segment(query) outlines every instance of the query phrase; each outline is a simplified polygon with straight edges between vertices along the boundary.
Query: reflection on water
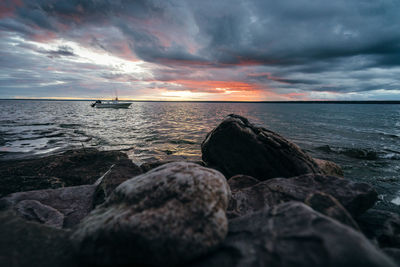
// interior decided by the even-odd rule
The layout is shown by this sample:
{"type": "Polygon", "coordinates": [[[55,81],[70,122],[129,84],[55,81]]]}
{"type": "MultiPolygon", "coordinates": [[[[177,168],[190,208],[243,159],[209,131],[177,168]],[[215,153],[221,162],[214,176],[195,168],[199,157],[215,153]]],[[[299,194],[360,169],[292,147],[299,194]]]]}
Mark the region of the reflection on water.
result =
{"type": "Polygon", "coordinates": [[[208,132],[217,125],[227,114],[234,113],[243,115],[253,122],[277,132],[298,144],[315,157],[332,160],[342,165],[347,177],[360,181],[368,181],[373,183],[381,193],[381,198],[391,201],[400,189],[400,105],[354,105],[332,104],[272,104],[250,103],[192,103],[134,102],[129,109],[96,109],[90,107],[90,102],[28,101],[0,101],[0,160],[21,157],[35,157],[58,152],[68,149],[91,146],[109,150],[122,149],[137,163],[161,159],[184,159],[197,160],[201,158],[200,145],[208,132]]]}

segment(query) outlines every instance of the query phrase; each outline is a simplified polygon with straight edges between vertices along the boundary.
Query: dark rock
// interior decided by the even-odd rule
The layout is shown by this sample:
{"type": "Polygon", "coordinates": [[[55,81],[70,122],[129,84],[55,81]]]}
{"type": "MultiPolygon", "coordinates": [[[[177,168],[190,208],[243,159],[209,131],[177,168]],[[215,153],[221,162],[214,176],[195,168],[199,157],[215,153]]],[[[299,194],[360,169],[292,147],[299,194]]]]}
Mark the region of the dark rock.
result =
{"type": "Polygon", "coordinates": [[[35,221],[52,227],[59,228],[63,228],[64,219],[64,215],[57,210],[49,206],[45,205],[38,201],[34,200],[22,200],[16,204],[14,208],[17,213],[24,218],[31,221],[35,221]]]}
{"type": "Polygon", "coordinates": [[[237,175],[228,179],[228,183],[230,187],[231,191],[234,191],[249,187],[259,183],[261,181],[253,177],[245,175],[237,175]]]}
{"type": "Polygon", "coordinates": [[[314,160],[318,165],[320,169],[321,169],[323,174],[328,175],[340,177],[343,177],[344,175],[342,170],[340,166],[337,164],[331,161],[319,159],[314,158],[314,160]]]}
{"type": "Polygon", "coordinates": [[[328,194],[321,192],[314,192],[307,197],[304,202],[316,211],[321,213],[331,218],[333,218],[342,223],[353,228],[354,230],[360,231],[359,227],[352,217],[348,212],[335,198],[328,194]]]}
{"type": "Polygon", "coordinates": [[[113,165],[111,169],[104,174],[96,190],[95,199],[95,203],[96,205],[100,204],[104,202],[105,198],[109,197],[113,190],[119,185],[123,182],[129,179],[142,173],[142,169],[136,165],[130,160],[126,158],[122,158],[114,165],[113,165]]]}
{"type": "Polygon", "coordinates": [[[69,232],[64,230],[49,227],[32,222],[27,221],[21,218],[10,211],[2,211],[0,214],[0,266],[9,267],[29,267],[33,266],[48,267],[55,267],[53,266],[63,267],[80,266],[73,252],[74,251],[69,239],[69,232]]]}
{"type": "Polygon", "coordinates": [[[240,174],[252,176],[260,180],[264,180],[276,177],[291,177],[309,173],[320,173],[321,171],[316,163],[309,155],[305,153],[296,145],[277,134],[264,128],[256,127],[245,118],[237,115],[231,114],[219,125],[207,135],[201,146],[202,150],[202,158],[207,166],[218,169],[228,178],[234,175],[240,174]]]}
{"type": "MultiPolygon", "coordinates": [[[[83,185],[81,186],[67,187],[63,188],[42,190],[31,191],[14,193],[0,199],[0,207],[5,208],[12,208],[18,212],[23,217],[27,218],[26,210],[30,208],[32,201],[38,201],[42,206],[40,207],[51,207],[64,215],[63,227],[69,228],[80,222],[93,208],[94,204],[94,194],[96,189],[96,185],[83,185]]],[[[47,218],[44,223],[51,224],[51,221],[58,221],[59,215],[54,212],[52,213],[48,213],[50,217],[47,218]]]]}
{"type": "Polygon", "coordinates": [[[361,229],[366,236],[371,239],[378,243],[380,247],[393,247],[400,248],[400,215],[387,211],[372,209],[357,218],[357,221],[361,229]]]}
{"type": "MultiPolygon", "coordinates": [[[[243,186],[243,188],[234,187],[232,190],[232,196],[228,209],[233,215],[243,215],[271,206],[277,205],[281,203],[294,200],[304,202],[309,195],[319,191],[331,195],[341,203],[353,217],[361,214],[369,208],[373,206],[377,199],[377,194],[373,187],[364,183],[357,183],[333,176],[318,175],[311,174],[288,178],[276,178],[261,182],[248,186],[243,186]]],[[[241,176],[237,176],[235,182],[237,185],[241,176]]],[[[244,185],[250,178],[244,176],[244,185]]]]}
{"type": "MultiPolygon", "coordinates": [[[[145,173],[153,169],[165,164],[170,163],[175,161],[153,161],[151,162],[146,162],[140,165],[140,169],[141,168],[143,173],[145,173]]],[[[199,165],[201,166],[205,166],[204,162],[200,161],[186,161],[189,162],[194,163],[199,165]]]]}
{"type": "Polygon", "coordinates": [[[299,202],[288,202],[268,209],[231,220],[229,224],[229,234],[217,251],[206,256],[191,265],[198,267],[242,267],[252,266],[281,267],[296,266],[300,267],[319,266],[346,266],[383,267],[396,266],[396,264],[383,253],[376,249],[362,234],[319,213],[299,202]]]}
{"type": "Polygon", "coordinates": [[[383,248],[382,251],[392,259],[400,266],[400,249],[398,248],[383,248]]]}
{"type": "Polygon", "coordinates": [[[0,197],[16,192],[63,187],[66,186],[73,186],[93,183],[109,169],[111,165],[127,158],[126,154],[116,151],[99,151],[95,149],[82,149],[76,150],[68,151],[60,155],[55,155],[47,157],[27,160],[5,161],[0,161],[0,197]]]}
{"type": "Polygon", "coordinates": [[[230,191],[224,176],[217,171],[186,162],[175,162],[163,165],[144,174],[135,177],[119,185],[105,203],[99,206],[88,215],[77,227],[72,237],[81,258],[90,263],[99,264],[143,264],[169,266],[185,262],[212,250],[225,238],[227,231],[227,219],[225,214],[229,199],[230,191]]]}

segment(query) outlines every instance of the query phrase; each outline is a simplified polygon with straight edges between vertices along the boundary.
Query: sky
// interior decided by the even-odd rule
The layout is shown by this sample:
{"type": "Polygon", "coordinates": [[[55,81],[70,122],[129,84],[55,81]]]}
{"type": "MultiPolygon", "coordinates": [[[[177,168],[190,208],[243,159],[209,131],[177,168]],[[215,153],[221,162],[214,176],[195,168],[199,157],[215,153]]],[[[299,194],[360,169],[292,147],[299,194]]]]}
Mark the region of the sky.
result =
{"type": "Polygon", "coordinates": [[[117,96],[121,99],[152,100],[215,100],[240,101],[341,100],[400,100],[400,0],[340,0],[328,1],[306,0],[217,0],[137,0],[133,1],[115,0],[0,0],[0,98],[32,98],[105,99],[117,96]]]}

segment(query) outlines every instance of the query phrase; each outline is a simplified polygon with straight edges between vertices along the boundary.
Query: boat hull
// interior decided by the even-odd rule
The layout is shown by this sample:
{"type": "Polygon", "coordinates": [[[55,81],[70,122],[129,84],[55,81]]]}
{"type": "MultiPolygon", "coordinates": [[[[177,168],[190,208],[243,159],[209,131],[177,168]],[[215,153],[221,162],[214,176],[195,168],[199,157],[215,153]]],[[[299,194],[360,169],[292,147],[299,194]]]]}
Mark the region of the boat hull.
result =
{"type": "Polygon", "coordinates": [[[94,107],[99,108],[130,108],[128,107],[132,104],[130,103],[96,103],[94,107]]]}

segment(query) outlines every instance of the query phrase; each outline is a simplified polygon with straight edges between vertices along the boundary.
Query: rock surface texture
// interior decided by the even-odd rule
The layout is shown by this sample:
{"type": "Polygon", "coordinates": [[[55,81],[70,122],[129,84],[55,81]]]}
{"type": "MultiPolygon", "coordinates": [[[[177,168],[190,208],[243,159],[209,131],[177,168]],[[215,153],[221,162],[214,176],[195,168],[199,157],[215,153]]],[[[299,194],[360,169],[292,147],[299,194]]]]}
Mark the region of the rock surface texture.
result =
{"type": "Polygon", "coordinates": [[[88,184],[92,184],[109,169],[111,165],[127,159],[127,155],[118,151],[99,151],[95,149],[81,149],[79,150],[71,150],[59,155],[55,155],[37,159],[9,161],[0,161],[0,197],[10,194],[10,193],[53,188],[58,188],[66,186],[72,186],[88,184]]]}
{"type": "Polygon", "coordinates": [[[342,177],[344,176],[343,172],[340,166],[333,162],[325,160],[319,159],[314,158],[314,160],[325,175],[328,175],[342,177]]]}
{"type": "Polygon", "coordinates": [[[202,152],[202,158],[206,165],[219,170],[228,178],[234,175],[240,174],[252,176],[260,180],[264,180],[276,177],[291,177],[309,173],[320,173],[322,172],[315,161],[309,155],[305,153],[296,145],[277,134],[264,128],[254,126],[245,118],[237,115],[231,114],[219,125],[207,135],[201,146],[202,152]]]}
{"type": "Polygon", "coordinates": [[[336,266],[349,267],[359,266],[368,267],[386,267],[397,266],[394,262],[384,254],[375,248],[362,234],[323,215],[313,210],[309,207],[299,202],[289,202],[258,212],[231,220],[229,224],[229,234],[217,251],[191,265],[198,267],[245,267],[249,266],[282,267],[336,266]]]}
{"type": "Polygon", "coordinates": [[[76,229],[72,237],[76,250],[85,262],[97,264],[143,264],[169,266],[184,263],[212,250],[224,240],[227,232],[227,219],[225,214],[231,192],[224,176],[217,171],[186,162],[176,162],[163,165],[144,174],[135,177],[119,185],[105,202],[90,213],[76,229]]]}
{"type": "Polygon", "coordinates": [[[257,181],[246,176],[238,175],[228,180],[229,185],[231,185],[232,195],[228,210],[231,217],[240,216],[250,213],[285,202],[294,200],[304,202],[312,193],[321,192],[330,195],[337,199],[341,205],[347,209],[351,215],[356,216],[361,214],[374,205],[377,199],[377,192],[369,185],[365,183],[355,183],[338,177],[315,174],[309,174],[290,178],[275,178],[265,181],[257,181]]]}
{"type": "Polygon", "coordinates": [[[78,223],[93,209],[94,203],[94,196],[96,188],[96,185],[84,185],[80,186],[76,186],[55,189],[39,190],[14,193],[0,199],[0,208],[12,208],[21,216],[27,219],[46,224],[50,226],[58,227],[61,225],[66,228],[70,228],[78,223]],[[62,225],[60,221],[63,216],[62,225]]]}
{"type": "Polygon", "coordinates": [[[400,217],[398,214],[387,211],[372,209],[357,218],[357,220],[362,230],[367,237],[373,240],[381,247],[389,247],[400,248],[400,217]]]}
{"type": "Polygon", "coordinates": [[[142,169],[133,163],[130,159],[126,158],[121,158],[117,163],[113,165],[111,169],[104,174],[101,181],[96,189],[95,202],[96,205],[103,203],[106,198],[109,197],[114,189],[123,182],[129,179],[142,173],[142,169]]]}
{"type": "Polygon", "coordinates": [[[0,211],[0,266],[9,267],[31,267],[35,266],[46,267],[63,267],[80,266],[78,259],[74,254],[72,246],[69,239],[69,232],[65,230],[49,227],[32,222],[27,221],[21,218],[10,211],[0,211]]]}

